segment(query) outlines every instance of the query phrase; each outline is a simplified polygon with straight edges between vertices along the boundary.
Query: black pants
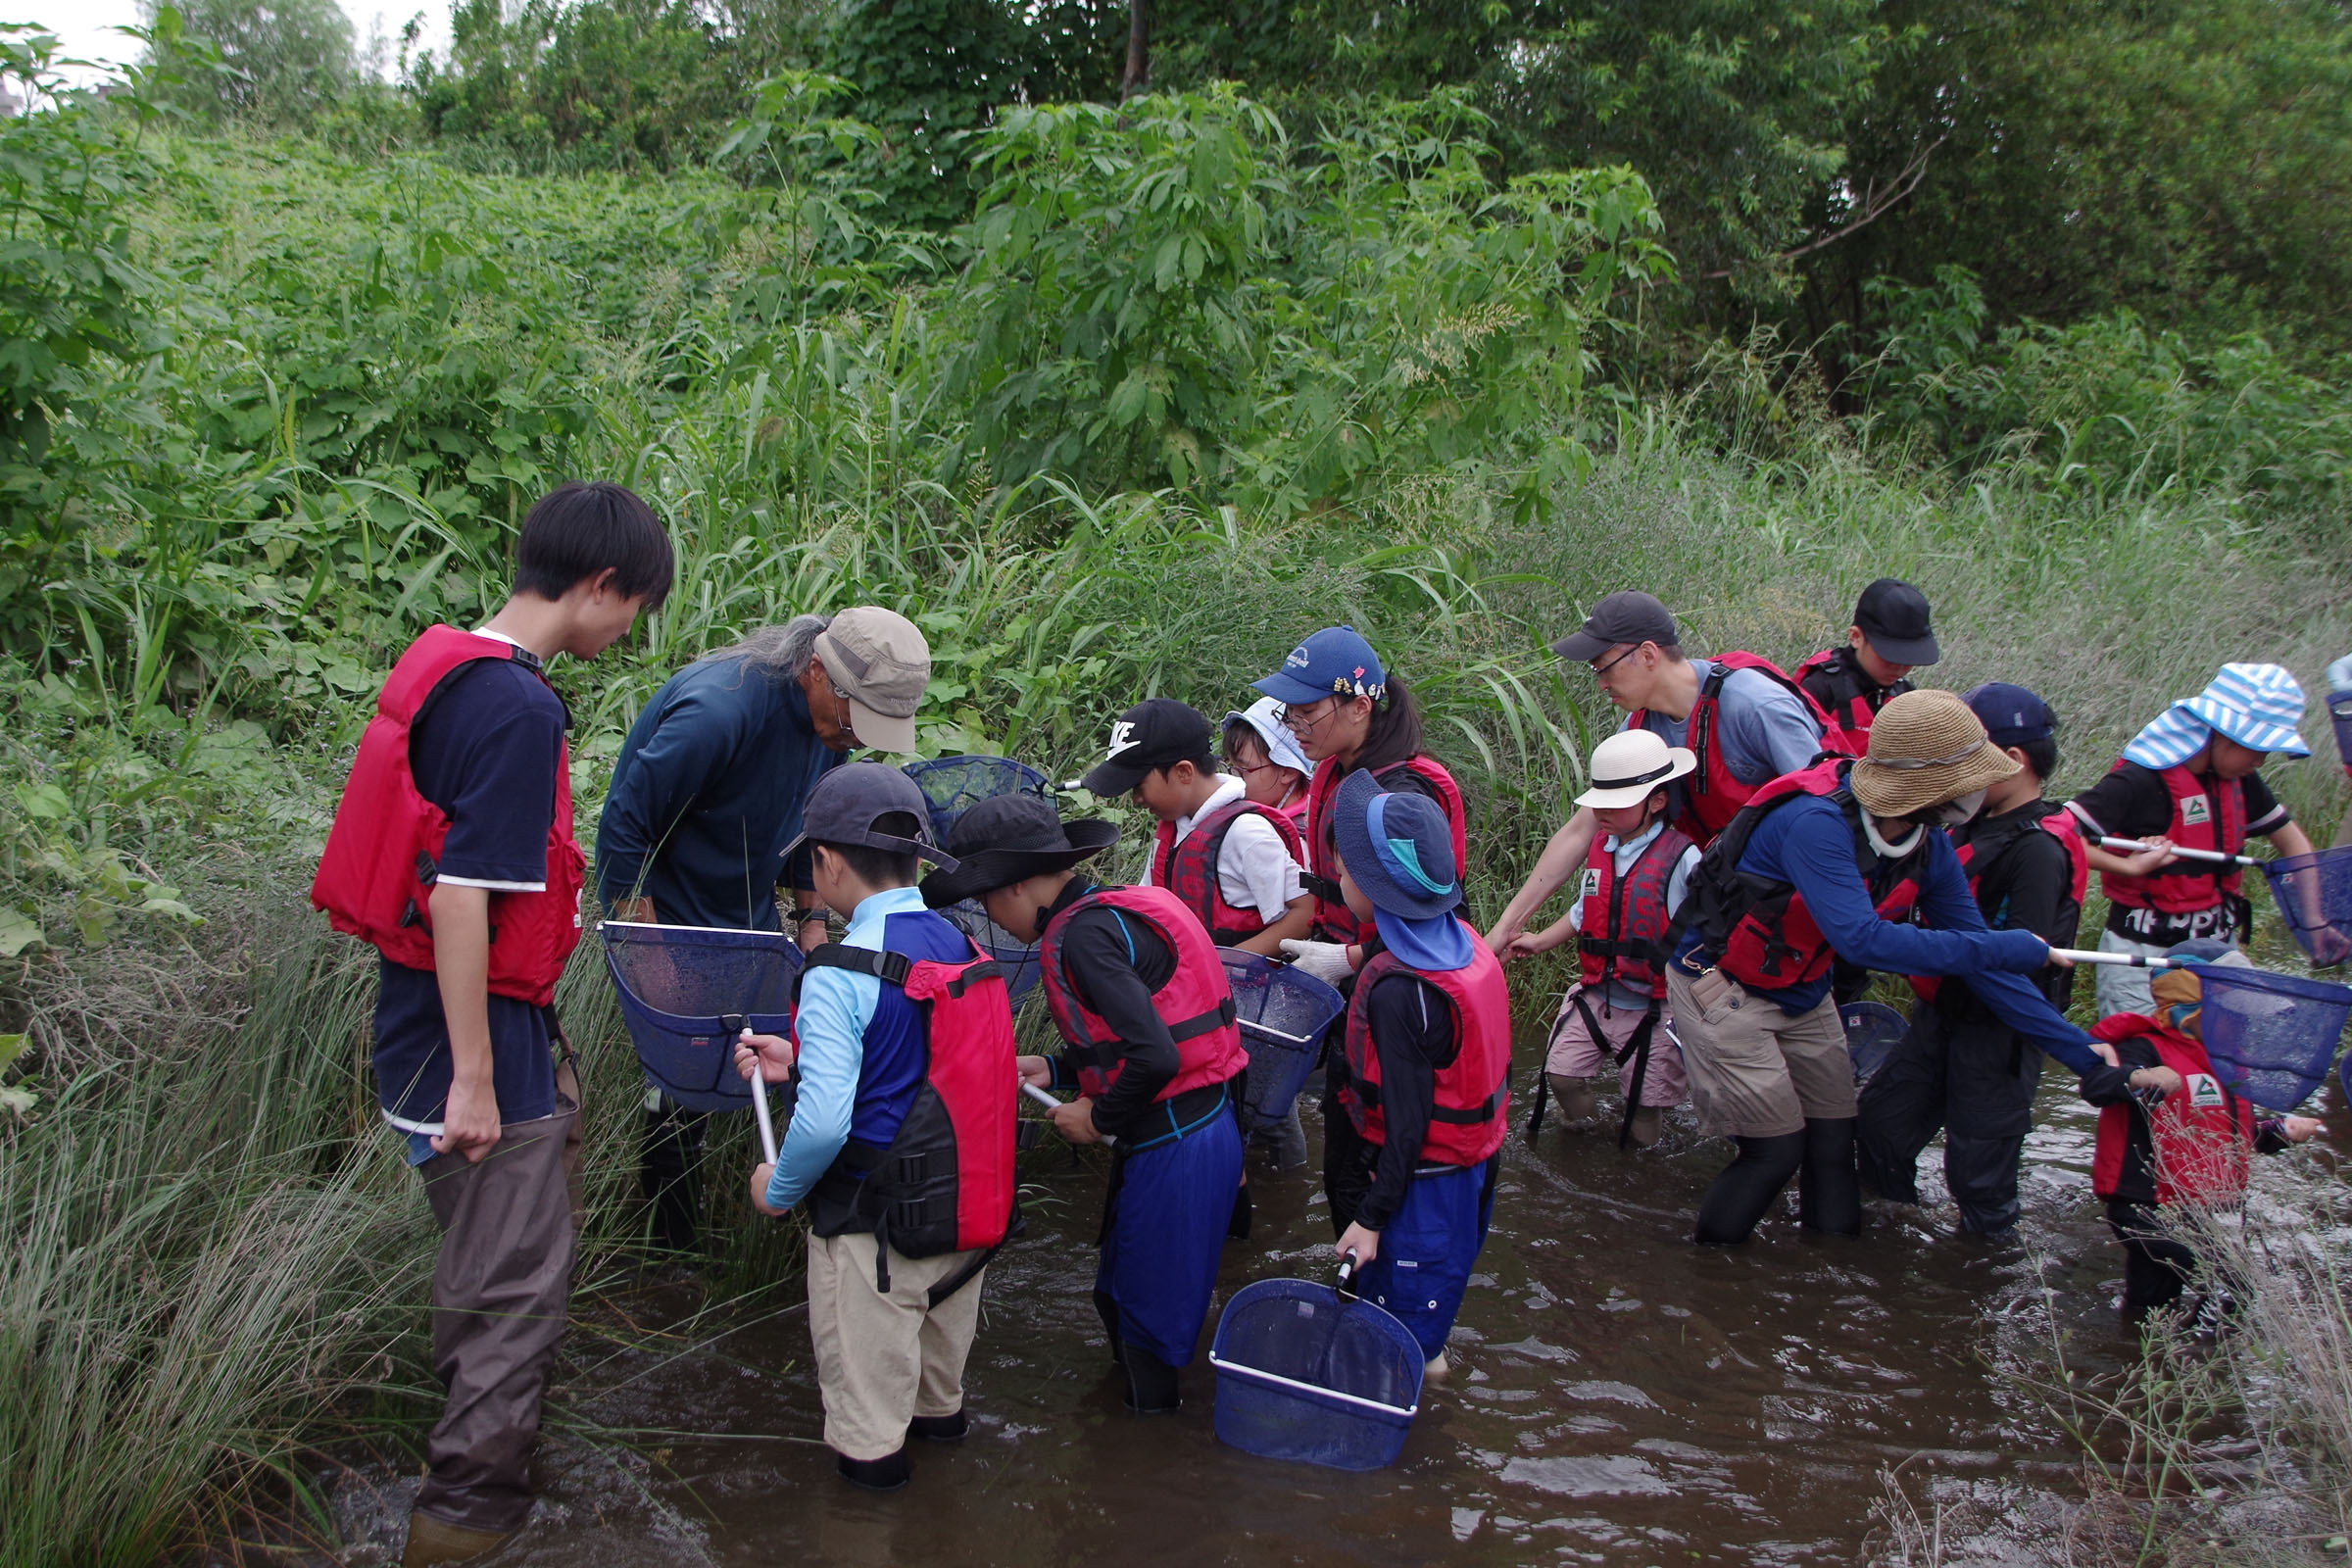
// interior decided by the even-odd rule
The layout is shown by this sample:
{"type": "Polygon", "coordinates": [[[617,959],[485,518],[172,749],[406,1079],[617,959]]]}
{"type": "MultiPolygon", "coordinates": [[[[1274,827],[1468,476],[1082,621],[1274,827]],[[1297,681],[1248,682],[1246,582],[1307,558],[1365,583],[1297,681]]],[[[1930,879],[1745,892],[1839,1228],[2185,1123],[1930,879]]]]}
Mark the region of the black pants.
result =
{"type": "Polygon", "coordinates": [[[2193,1250],[2165,1231],[2157,1207],[2112,1199],[2107,1205],[2108,1220],[2127,1255],[2123,1312],[2126,1324],[2136,1324],[2153,1312],[2175,1306],[2195,1275],[2198,1261],[2193,1250]]]}
{"type": "Polygon", "coordinates": [[[2040,1068],[2040,1054],[1996,1020],[1978,1012],[1956,1018],[1925,1003],[1914,1009],[1913,1026],[1860,1096],[1856,1144],[1862,1180],[1886,1199],[1917,1204],[1917,1158],[1940,1129],[1945,1135],[1944,1175],[1966,1231],[1992,1235],[2014,1228],[2021,1215],[2018,1176],[2040,1068]]]}
{"type": "Polygon", "coordinates": [[[702,1188],[700,1169],[710,1113],[689,1110],[663,1095],[657,1105],[644,1110],[641,1150],[641,1190],[652,1209],[652,1245],[673,1252],[691,1252],[697,1250],[702,1188]]]}

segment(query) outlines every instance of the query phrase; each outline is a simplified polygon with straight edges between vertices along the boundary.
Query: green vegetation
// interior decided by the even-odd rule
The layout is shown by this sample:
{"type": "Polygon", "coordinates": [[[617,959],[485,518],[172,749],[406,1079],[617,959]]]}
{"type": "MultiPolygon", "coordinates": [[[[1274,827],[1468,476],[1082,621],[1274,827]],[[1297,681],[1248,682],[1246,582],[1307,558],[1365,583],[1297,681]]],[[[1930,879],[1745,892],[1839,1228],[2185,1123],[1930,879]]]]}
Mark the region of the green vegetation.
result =
{"type": "MultiPolygon", "coordinates": [[[[2227,4],[2072,30],[2083,118],[2035,132],[2109,148],[2001,188],[2007,226],[1956,240],[1984,163],[1937,150],[1910,203],[1801,258],[1916,156],[1889,105],[1925,101],[1956,50],[2004,117],[2054,48],[2021,18],[1972,32],[1751,3],[1584,7],[1153,7],[1153,93],[1105,108],[1127,15],[1106,6],[583,4],[465,8],[449,59],[412,62],[402,92],[273,67],[206,13],[159,13],[151,61],[127,93],[0,122],[0,1564],[139,1562],[248,1508],[303,1513],[303,1445],[357,1426],[398,1443],[416,1414],[427,1225],[369,1104],[362,1041],[369,969],[300,907],[339,774],[385,663],[421,625],[494,605],[521,508],[562,477],[617,477],[657,505],[681,553],[676,596],[604,664],[556,672],[574,709],[576,793],[591,822],[621,729],[668,670],[752,625],[866,599],[904,607],[936,649],[926,749],[1011,751],[1067,777],[1110,712],[1149,692],[1227,702],[1312,625],[1351,618],[1413,683],[1475,800],[1473,901],[1491,909],[1525,867],[1613,713],[1542,647],[1598,594],[1639,581],[1688,613],[1696,640],[1794,659],[1837,634],[1859,580],[1887,570],[1926,585],[1951,654],[1937,681],[2025,680],[2064,715],[2065,784],[2084,783],[2148,712],[2232,657],[2278,658],[2306,679],[2352,643],[2340,287],[2315,235],[2340,190],[2281,168],[2301,198],[2219,220],[2191,196],[2239,148],[2322,146],[2347,96],[2305,90],[2343,60],[2341,24],[2293,8],[2245,74],[2207,81],[2147,223],[2039,238],[2054,204],[2087,209],[2153,104],[2118,97],[2176,50],[2255,24],[2227,4]],[[2002,268],[2038,246],[2063,285],[2037,295],[2002,268]],[[2141,64],[2110,82],[2089,53],[2103,36],[2141,64]]],[[[590,1064],[591,1142],[624,1148],[634,1073],[590,951],[563,999],[590,1064]]],[[[719,1182],[717,1300],[781,1277],[790,1242],[742,1223],[719,1182]]],[[[640,1226],[622,1160],[591,1191],[593,1270],[618,1278],[640,1226]]],[[[2280,773],[2299,816],[2334,820],[2341,775],[2320,763],[2280,773]]],[[[46,81],[47,45],[0,28],[8,75],[46,81]]]]}

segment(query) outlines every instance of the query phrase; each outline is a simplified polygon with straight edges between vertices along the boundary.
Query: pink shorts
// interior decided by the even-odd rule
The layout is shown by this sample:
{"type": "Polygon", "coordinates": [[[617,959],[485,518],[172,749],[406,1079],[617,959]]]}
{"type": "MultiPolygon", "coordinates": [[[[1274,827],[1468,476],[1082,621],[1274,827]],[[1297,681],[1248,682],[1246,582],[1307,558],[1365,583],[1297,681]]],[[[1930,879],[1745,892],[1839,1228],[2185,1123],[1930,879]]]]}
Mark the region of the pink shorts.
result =
{"type": "MultiPolygon", "coordinates": [[[[1604,1039],[1595,1041],[1576,1001],[1582,986],[1569,990],[1549,1035],[1545,1071],[1557,1077],[1588,1078],[1598,1076],[1615,1064],[1615,1054],[1629,1042],[1644,1015],[1643,1011],[1605,1007],[1596,995],[1587,1004],[1604,1039]]],[[[1661,1018],[1652,1031],[1648,1060],[1640,1095],[1642,1106],[1663,1108],[1681,1104],[1687,1097],[1687,1084],[1680,1051],[1671,1034],[1671,1018],[1661,1003],[1661,1018]]],[[[1622,1092],[1631,1094],[1635,1059],[1630,1057],[1617,1071],[1622,1092]]]]}

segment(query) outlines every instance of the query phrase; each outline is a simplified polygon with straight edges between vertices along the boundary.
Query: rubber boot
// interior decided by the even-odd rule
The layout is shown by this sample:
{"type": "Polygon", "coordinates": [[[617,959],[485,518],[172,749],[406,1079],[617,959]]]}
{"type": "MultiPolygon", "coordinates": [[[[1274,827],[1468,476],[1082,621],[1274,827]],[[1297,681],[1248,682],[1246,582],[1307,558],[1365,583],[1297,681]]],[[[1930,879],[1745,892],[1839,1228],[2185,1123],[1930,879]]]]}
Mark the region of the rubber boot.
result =
{"type": "Polygon", "coordinates": [[[1646,1149],[1655,1146],[1662,1136],[1662,1111],[1661,1107],[1643,1106],[1634,1112],[1628,1131],[1628,1140],[1633,1147],[1646,1149]]]}
{"type": "Polygon", "coordinates": [[[968,1414],[959,1408],[951,1414],[940,1416],[916,1416],[910,1419],[907,1436],[918,1440],[937,1443],[958,1443],[967,1436],[969,1429],[968,1414]]]}
{"type": "Polygon", "coordinates": [[[652,1209],[652,1241],[657,1248],[679,1253],[693,1253],[698,1246],[700,1198],[699,1159],[706,1131],[705,1118],[663,1098],[660,1104],[645,1109],[641,1145],[641,1189],[652,1209]]]}
{"type": "Polygon", "coordinates": [[[1093,1301],[1107,1336],[1111,1360],[1114,1366],[1124,1368],[1126,1361],[1119,1326],[1119,1315],[1114,1299],[1108,1293],[1098,1290],[1093,1293],[1093,1301]]]}
{"type": "Polygon", "coordinates": [[[903,1446],[897,1452],[877,1459],[859,1460],[837,1454],[837,1470],[844,1480],[864,1490],[879,1492],[892,1492],[905,1487],[911,1478],[911,1464],[903,1446]]]}
{"type": "Polygon", "coordinates": [[[1744,1243],[1803,1161],[1807,1140],[1804,1132],[1765,1138],[1735,1138],[1740,1153],[1718,1176],[1700,1203],[1693,1241],[1702,1246],[1733,1246],[1744,1243]]]}
{"type": "Polygon", "coordinates": [[[1128,1388],[1124,1402],[1127,1408],[1139,1414],[1174,1413],[1181,1405],[1177,1370],[1151,1353],[1136,1348],[1126,1348],[1124,1363],[1128,1388]]]}
{"type": "Polygon", "coordinates": [[[1591,1080],[1551,1073],[1549,1082],[1557,1115],[1562,1122],[1580,1122],[1592,1120],[1598,1112],[1598,1096],[1591,1080]]]}
{"type": "Polygon", "coordinates": [[[401,1568],[437,1568],[441,1565],[465,1563],[478,1559],[505,1544],[515,1533],[479,1530],[453,1524],[418,1510],[411,1515],[401,1568]]]}
{"type": "Polygon", "coordinates": [[[1802,1167],[1799,1179],[1799,1217],[1802,1228],[1828,1234],[1858,1237],[1861,1229],[1861,1207],[1854,1148],[1854,1118],[1806,1118],[1802,1167]]]}

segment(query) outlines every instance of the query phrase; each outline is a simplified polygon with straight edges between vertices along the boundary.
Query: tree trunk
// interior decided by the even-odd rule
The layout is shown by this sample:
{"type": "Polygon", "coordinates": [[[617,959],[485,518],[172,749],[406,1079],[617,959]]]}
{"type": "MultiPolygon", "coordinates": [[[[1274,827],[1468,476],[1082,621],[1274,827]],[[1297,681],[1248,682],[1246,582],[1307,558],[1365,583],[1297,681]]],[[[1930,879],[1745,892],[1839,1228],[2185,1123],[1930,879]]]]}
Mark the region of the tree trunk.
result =
{"type": "Polygon", "coordinates": [[[1121,85],[1121,102],[1146,89],[1149,79],[1149,49],[1150,16],[1149,0],[1129,0],[1130,22],[1126,59],[1121,85]]]}

